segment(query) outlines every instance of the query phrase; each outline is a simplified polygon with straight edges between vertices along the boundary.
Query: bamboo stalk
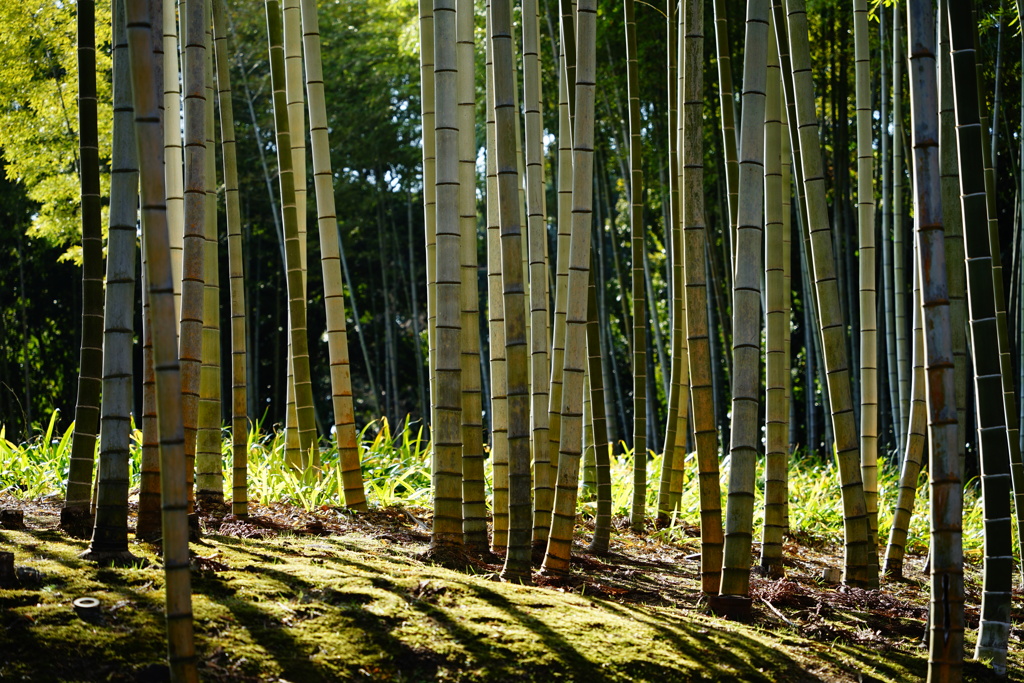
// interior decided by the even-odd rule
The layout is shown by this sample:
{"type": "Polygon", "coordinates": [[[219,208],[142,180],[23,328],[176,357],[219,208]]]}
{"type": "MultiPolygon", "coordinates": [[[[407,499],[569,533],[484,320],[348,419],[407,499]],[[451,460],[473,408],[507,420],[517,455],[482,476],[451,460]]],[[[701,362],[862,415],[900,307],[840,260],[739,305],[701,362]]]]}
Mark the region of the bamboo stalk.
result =
{"type": "Polygon", "coordinates": [[[125,4],[133,87],[137,157],[140,161],[142,220],[148,284],[147,296],[154,325],[153,346],[159,407],[164,568],[165,572],[165,607],[167,623],[169,660],[172,682],[198,681],[193,640],[188,542],[186,471],[179,365],[173,330],[176,326],[162,164],[163,140],[157,90],[158,76],[152,47],[159,34],[151,24],[150,3],[145,0],[126,0],[125,4]]]}

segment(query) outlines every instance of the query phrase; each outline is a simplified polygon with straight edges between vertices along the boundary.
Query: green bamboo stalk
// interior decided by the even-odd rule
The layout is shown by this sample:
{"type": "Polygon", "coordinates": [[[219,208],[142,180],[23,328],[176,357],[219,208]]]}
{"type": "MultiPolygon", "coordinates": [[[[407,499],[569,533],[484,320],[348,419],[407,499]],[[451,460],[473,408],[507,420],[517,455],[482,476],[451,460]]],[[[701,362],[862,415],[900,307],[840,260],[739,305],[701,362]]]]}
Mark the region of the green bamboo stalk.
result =
{"type": "Polygon", "coordinates": [[[507,0],[490,0],[489,40],[492,48],[498,202],[501,251],[508,413],[509,523],[507,553],[501,576],[505,580],[529,583],[532,530],[532,512],[530,462],[530,402],[528,348],[525,308],[524,276],[522,268],[522,239],[517,146],[513,46],[510,5],[507,0]]]}
{"type": "Polygon", "coordinates": [[[183,50],[179,53],[179,13],[183,29],[187,10],[187,0],[181,0],[177,4],[180,11],[176,13],[176,3],[170,0],[162,2],[163,40],[163,123],[165,164],[164,168],[167,212],[171,255],[171,265],[174,278],[175,317],[180,320],[182,284],[184,221],[184,197],[183,142],[181,126],[182,106],[181,60],[184,56],[183,50]]]}
{"type": "Polygon", "coordinates": [[[97,503],[94,529],[90,545],[82,558],[102,563],[123,564],[137,560],[128,549],[129,458],[131,441],[132,353],[134,311],[136,223],[138,212],[138,166],[136,158],[126,26],[122,3],[115,3],[112,9],[113,29],[113,85],[114,113],[111,167],[111,188],[104,311],[103,382],[97,503]]]}
{"type": "Polygon", "coordinates": [[[897,452],[904,452],[906,435],[901,425],[905,422],[899,395],[894,304],[892,253],[893,243],[891,235],[892,209],[890,194],[892,171],[888,128],[889,124],[890,85],[888,77],[889,59],[886,40],[886,17],[888,13],[884,6],[879,6],[880,28],[879,34],[881,73],[881,84],[880,111],[882,124],[880,148],[881,194],[881,219],[883,310],[886,322],[886,353],[892,429],[897,452]]]}
{"type": "Polygon", "coordinates": [[[686,331],[687,304],[685,293],[685,263],[683,254],[682,193],[682,154],[686,141],[684,136],[682,111],[684,106],[683,95],[684,28],[682,7],[677,10],[677,31],[676,50],[677,58],[675,98],[676,108],[676,156],[677,162],[675,166],[676,186],[672,244],[674,261],[672,279],[674,295],[678,297],[678,319],[673,319],[673,332],[680,340],[680,363],[678,396],[680,400],[677,408],[675,438],[668,488],[668,510],[677,510],[680,506],[685,476],[685,468],[688,450],[690,400],[689,353],[686,331]]]}
{"type": "MultiPolygon", "coordinates": [[[[670,498],[671,474],[675,465],[679,414],[684,400],[680,393],[682,388],[683,340],[682,327],[684,319],[681,262],[681,249],[678,230],[680,209],[679,203],[678,152],[678,38],[675,3],[669,5],[666,17],[667,37],[668,146],[668,175],[665,235],[668,257],[667,267],[670,273],[671,329],[671,364],[665,437],[659,488],[657,515],[663,522],[671,512],[670,498]]],[[[643,530],[646,493],[646,458],[634,458],[633,496],[630,520],[632,529],[637,533],[643,530]]]]}
{"type": "MultiPolygon", "coordinates": [[[[738,149],[735,130],[735,112],[732,76],[732,65],[725,0],[716,0],[713,2],[720,113],[720,118],[726,173],[726,182],[728,202],[729,230],[724,233],[729,247],[730,256],[735,256],[739,204],[738,204],[739,170],[737,155],[738,149]]],[[[731,272],[726,277],[731,294],[731,272]]]]}
{"type": "Polygon", "coordinates": [[[778,578],[784,575],[782,542],[785,527],[788,463],[787,439],[788,435],[788,407],[786,399],[784,329],[789,323],[784,298],[782,187],[781,86],[776,39],[773,31],[768,31],[768,40],[764,132],[765,139],[764,160],[765,250],[766,351],[765,362],[766,394],[765,503],[760,565],[767,575],[778,578]]]}
{"type": "Polygon", "coordinates": [[[899,11],[893,11],[892,31],[893,113],[892,164],[892,205],[893,253],[894,328],[895,332],[897,373],[899,392],[901,423],[899,428],[905,436],[909,430],[910,376],[910,359],[906,320],[906,278],[904,274],[904,212],[903,189],[904,180],[903,123],[903,66],[906,57],[902,45],[904,31],[899,11]]]}
{"type": "Polygon", "coordinates": [[[960,198],[958,155],[956,144],[955,116],[949,48],[949,35],[946,12],[940,11],[937,18],[939,42],[939,140],[944,229],[946,236],[946,258],[950,308],[959,432],[957,441],[959,453],[961,479],[965,476],[967,429],[967,371],[970,360],[967,356],[966,330],[967,320],[966,282],[964,260],[963,222],[959,204],[960,198]]]}
{"type": "MultiPolygon", "coordinates": [[[[702,589],[705,594],[714,595],[719,592],[722,558],[722,522],[717,430],[712,379],[713,375],[709,334],[706,259],[707,232],[704,219],[703,151],[700,137],[694,136],[683,148],[683,252],[686,265],[684,272],[687,300],[687,328],[695,442],[697,457],[701,519],[701,567],[702,589]]],[[[704,28],[703,5],[702,0],[687,0],[684,7],[685,17],[683,103],[683,131],[703,130],[703,72],[704,28]]]]}
{"type": "MultiPolygon", "coordinates": [[[[283,28],[284,72],[284,87],[293,174],[294,198],[299,251],[300,274],[302,293],[300,301],[305,313],[307,295],[307,183],[306,176],[305,103],[303,97],[301,12],[298,0],[281,0],[283,28]]],[[[311,450],[312,441],[316,439],[315,422],[311,424],[300,413],[315,417],[312,405],[303,405],[305,389],[297,387],[296,366],[309,362],[296,359],[296,344],[291,335],[289,339],[288,387],[286,397],[286,459],[293,468],[309,473],[319,459],[318,450],[311,450]]]]}
{"type": "MultiPolygon", "coordinates": [[[[1009,445],[1010,469],[1017,530],[1024,529],[1024,465],[1022,461],[1017,421],[1016,399],[1013,386],[1013,370],[1009,338],[1002,258],[993,258],[992,270],[997,330],[999,345],[1001,382],[1009,445]]],[[[990,135],[986,126],[981,126],[983,160],[990,249],[993,254],[1000,254],[999,229],[996,205],[996,179],[994,163],[990,150],[990,135]]],[[[984,101],[978,101],[982,120],[987,118],[984,113],[984,101]]],[[[1018,533],[1018,553],[1024,546],[1024,541],[1018,533]]],[[[975,66],[980,70],[980,63],[975,66]]]]}
{"type": "Polygon", "coordinates": [[[739,186],[733,295],[733,353],[732,414],[729,486],[726,511],[721,595],[748,600],[751,556],[756,459],[760,437],[758,410],[760,387],[761,284],[763,227],[762,223],[764,160],[764,124],[766,92],[769,2],[759,0],[747,6],[740,148],[739,186]]]}
{"type": "Polygon", "coordinates": [[[430,386],[430,402],[433,406],[436,386],[435,375],[436,351],[436,252],[436,199],[435,195],[436,157],[434,137],[431,132],[434,128],[434,61],[432,0],[419,0],[420,30],[420,84],[423,173],[423,189],[427,291],[426,295],[428,347],[428,379],[430,386]]]}
{"type": "MultiPolygon", "coordinates": [[[[903,570],[905,546],[914,505],[925,448],[927,411],[925,389],[924,331],[922,326],[920,288],[917,274],[915,277],[913,316],[913,334],[911,399],[908,427],[905,437],[906,450],[901,454],[899,486],[889,537],[886,548],[883,572],[886,577],[899,580],[903,578],[903,570]]],[[[915,251],[915,271],[919,266],[915,251]]]]}
{"type": "Polygon", "coordinates": [[[625,34],[627,61],[627,87],[629,126],[629,157],[630,171],[629,186],[632,274],[631,296],[633,316],[633,438],[634,460],[643,460],[645,479],[646,475],[647,442],[646,345],[647,306],[645,292],[645,283],[643,207],[643,180],[640,101],[635,12],[633,0],[624,0],[625,34]]]}
{"type": "Polygon", "coordinates": [[[860,469],[860,459],[844,337],[846,328],[839,302],[835,276],[830,224],[827,209],[815,110],[806,14],[802,0],[787,0],[788,30],[798,128],[801,140],[802,174],[808,220],[805,228],[810,238],[825,368],[844,509],[844,533],[846,545],[844,582],[853,585],[871,587],[878,585],[877,556],[871,543],[865,498],[860,469]]]}
{"type": "Polygon", "coordinates": [[[1009,444],[1002,394],[1002,375],[1000,365],[992,253],[988,230],[980,228],[988,220],[984,173],[984,150],[975,59],[974,30],[969,6],[962,3],[946,3],[951,49],[951,60],[960,172],[960,189],[967,276],[967,288],[974,366],[976,406],[985,527],[984,544],[985,561],[980,625],[975,658],[989,660],[996,670],[1004,669],[1009,634],[1013,563],[1010,500],[1009,444]]]}
{"type": "Polygon", "coordinates": [[[292,346],[291,363],[293,367],[298,433],[301,453],[309,454],[316,444],[316,431],[313,409],[305,310],[300,247],[296,211],[289,122],[287,115],[281,18],[277,0],[267,0],[266,5],[275,119],[277,129],[279,180],[282,199],[283,224],[285,231],[287,281],[292,346]]]}
{"type": "Polygon", "coordinates": [[[100,182],[96,90],[95,25],[95,1],[84,0],[78,5],[77,24],[77,40],[79,125],[80,189],[82,220],[82,332],[79,353],[78,393],[76,402],[74,431],[61,527],[80,534],[91,527],[90,506],[100,405],[101,378],[103,369],[104,304],[100,182]]]}
{"type": "Polygon", "coordinates": [[[584,448],[591,453],[589,460],[585,453],[585,459],[592,467],[584,475],[585,485],[591,482],[596,492],[595,532],[587,552],[603,555],[609,551],[612,499],[610,465],[610,446],[608,436],[606,402],[608,395],[604,383],[602,363],[608,350],[601,343],[602,328],[599,314],[598,289],[595,274],[597,270],[597,254],[593,249],[588,291],[587,351],[588,362],[584,388],[584,448]],[[587,395],[592,409],[588,415],[587,395]],[[588,481],[588,475],[592,472],[592,482],[588,481]],[[589,432],[590,441],[586,440],[589,432]]]}
{"type": "MultiPolygon", "coordinates": [[[[557,164],[557,219],[555,297],[552,332],[551,375],[549,386],[549,457],[560,451],[561,409],[566,328],[566,314],[568,293],[570,240],[572,217],[572,139],[568,93],[574,90],[567,75],[566,68],[568,45],[564,45],[564,32],[571,29],[571,23],[568,29],[563,28],[563,44],[562,57],[559,61],[559,118],[557,164]]],[[[538,491],[535,504],[541,520],[550,523],[550,513],[553,503],[557,460],[550,465],[551,489],[538,491]]],[[[535,540],[540,541],[547,537],[548,531],[546,527],[543,532],[535,531],[535,540]]],[[[571,46],[574,59],[575,44],[571,46]]]]}
{"type": "Polygon", "coordinates": [[[575,514],[582,427],[581,414],[582,390],[585,356],[585,328],[587,320],[587,299],[584,295],[589,278],[593,181],[594,101],[596,79],[596,35],[597,9],[595,0],[580,0],[576,14],[577,40],[576,83],[573,140],[572,230],[569,260],[569,275],[566,316],[566,339],[561,408],[561,426],[559,460],[552,523],[543,568],[545,572],[557,575],[568,572],[575,514]]]}

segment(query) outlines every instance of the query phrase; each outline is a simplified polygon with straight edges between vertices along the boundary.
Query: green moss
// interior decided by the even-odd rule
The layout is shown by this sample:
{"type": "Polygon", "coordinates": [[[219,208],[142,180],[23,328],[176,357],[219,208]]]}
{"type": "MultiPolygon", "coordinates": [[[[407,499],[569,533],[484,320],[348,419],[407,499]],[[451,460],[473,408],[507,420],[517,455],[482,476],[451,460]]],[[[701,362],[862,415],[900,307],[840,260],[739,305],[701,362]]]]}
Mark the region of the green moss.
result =
{"type": "MultiPolygon", "coordinates": [[[[848,642],[809,639],[787,626],[730,623],[695,610],[693,602],[670,597],[697,595],[693,568],[680,569],[670,584],[660,584],[629,563],[606,559],[594,576],[633,572],[644,602],[618,601],[565,589],[511,585],[418,562],[413,553],[422,547],[396,545],[359,535],[319,538],[286,537],[255,541],[209,535],[192,549],[220,571],[193,572],[193,606],[201,675],[204,680],[284,680],[298,682],[349,680],[539,681],[836,680],[921,680],[927,661],[911,636],[882,648],[848,642]]],[[[16,552],[16,564],[40,570],[43,582],[31,587],[0,591],[0,680],[129,681],[162,665],[165,652],[163,625],[163,575],[152,547],[136,543],[131,551],[149,564],[126,568],[97,568],[77,558],[85,544],[51,531],[13,532],[0,532],[0,543],[16,552]],[[78,618],[70,603],[84,594],[101,599],[101,617],[92,623],[78,618]]],[[[856,616],[833,615],[837,627],[856,628],[856,616]]]]}

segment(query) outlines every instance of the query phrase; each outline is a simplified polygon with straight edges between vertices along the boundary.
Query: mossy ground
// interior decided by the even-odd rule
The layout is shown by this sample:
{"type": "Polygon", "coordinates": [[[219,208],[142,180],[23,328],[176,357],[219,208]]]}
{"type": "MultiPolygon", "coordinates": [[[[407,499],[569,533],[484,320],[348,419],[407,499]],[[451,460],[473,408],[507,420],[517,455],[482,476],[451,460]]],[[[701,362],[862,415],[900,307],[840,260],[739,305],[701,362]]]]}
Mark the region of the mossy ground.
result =
{"type": "MultiPolygon", "coordinates": [[[[926,672],[926,651],[919,645],[924,629],[926,587],[913,583],[888,584],[879,592],[848,591],[816,584],[821,565],[841,563],[825,549],[789,544],[788,580],[754,579],[755,612],[744,624],[707,614],[699,595],[697,540],[663,544],[656,536],[619,532],[608,557],[580,556],[570,580],[534,587],[497,582],[498,566],[483,558],[469,571],[455,571],[418,560],[427,543],[422,513],[388,509],[357,516],[330,509],[314,515],[279,507],[260,509],[255,520],[212,524],[201,543],[194,544],[193,603],[200,674],[205,681],[318,681],[688,681],[921,680],[926,672]]],[[[165,681],[163,619],[163,574],[155,546],[133,542],[131,550],[142,562],[125,568],[99,568],[78,558],[88,544],[53,529],[54,510],[36,506],[29,514],[27,531],[0,531],[0,548],[14,551],[23,581],[20,588],[0,590],[0,681],[165,681]],[[98,617],[79,617],[71,602],[82,595],[100,599],[98,617]]],[[[987,680],[989,669],[971,662],[964,671],[968,680],[987,680]]],[[[1011,654],[1011,672],[1020,672],[1020,656],[1011,654]]]]}

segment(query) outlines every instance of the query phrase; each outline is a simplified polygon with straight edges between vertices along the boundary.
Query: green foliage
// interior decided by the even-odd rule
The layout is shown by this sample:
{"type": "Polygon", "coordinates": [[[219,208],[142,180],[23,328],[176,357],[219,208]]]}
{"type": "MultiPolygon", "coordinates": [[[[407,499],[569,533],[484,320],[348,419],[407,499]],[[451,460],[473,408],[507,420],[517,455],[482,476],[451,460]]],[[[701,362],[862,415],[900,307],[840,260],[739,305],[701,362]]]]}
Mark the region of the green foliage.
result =
{"type": "Polygon", "coordinates": [[[63,491],[70,463],[71,445],[74,428],[73,421],[61,436],[55,429],[59,412],[53,411],[45,431],[22,445],[15,444],[6,438],[6,428],[0,424],[0,490],[6,490],[20,497],[33,499],[63,491]]]}
{"type": "MultiPolygon", "coordinates": [[[[0,145],[6,164],[7,177],[24,184],[30,199],[39,204],[39,210],[33,217],[30,233],[66,250],[62,258],[80,259],[80,192],[78,176],[78,78],[76,40],[76,4],[46,0],[20,0],[0,3],[0,23],[4,28],[4,39],[0,44],[0,145]]],[[[96,3],[97,91],[101,167],[109,160],[112,128],[110,35],[111,17],[109,3],[96,3]]],[[[109,195],[109,172],[101,176],[103,197],[109,195]]]]}
{"type": "MultiPolygon", "coordinates": [[[[430,444],[424,437],[422,424],[406,421],[400,429],[393,429],[386,417],[366,425],[360,433],[363,477],[371,506],[428,506],[431,499],[430,444]]],[[[258,423],[250,430],[248,439],[250,499],[266,504],[280,502],[297,505],[307,510],[343,505],[343,488],[336,446],[322,448],[320,476],[309,478],[285,465],[283,432],[263,433],[258,423]]],[[[0,490],[28,499],[62,492],[69,462],[73,423],[62,435],[56,430],[57,412],[52,413],[47,429],[21,446],[7,440],[0,426],[0,490]]],[[[842,544],[843,516],[837,471],[832,465],[794,456],[790,462],[790,533],[818,544],[842,544]]],[[[696,482],[695,453],[686,455],[686,476],[681,501],[668,528],[655,532],[665,540],[682,540],[687,534],[686,527],[699,524],[699,498],[696,482]]],[[[976,479],[966,484],[964,507],[964,555],[967,562],[980,562],[983,555],[983,513],[976,479]]],[[[613,514],[627,517],[631,503],[633,451],[622,446],[623,454],[612,456],[613,514]]],[[[927,475],[922,471],[906,549],[913,554],[927,553],[929,535],[927,475]]],[[[898,491],[899,472],[890,467],[879,470],[879,539],[883,544],[887,538],[898,491]]],[[[647,510],[655,510],[662,456],[648,454],[647,510]]],[[[134,431],[131,470],[132,487],[138,487],[141,455],[141,431],[134,431]]],[[[596,500],[581,494],[577,511],[585,517],[596,517],[596,500]]],[[[225,472],[231,469],[230,437],[223,442],[225,472]]],[[[755,508],[755,538],[759,538],[764,508],[755,508]]],[[[758,465],[758,497],[763,498],[763,462],[758,465]]],[[[728,479],[727,460],[721,472],[723,503],[728,479]]],[[[230,496],[230,484],[226,480],[225,496],[230,496]]],[[[486,491],[492,491],[489,476],[486,491]]]]}

